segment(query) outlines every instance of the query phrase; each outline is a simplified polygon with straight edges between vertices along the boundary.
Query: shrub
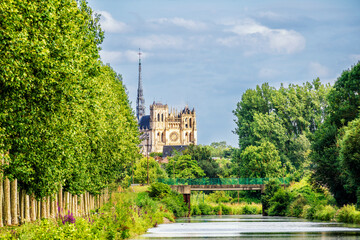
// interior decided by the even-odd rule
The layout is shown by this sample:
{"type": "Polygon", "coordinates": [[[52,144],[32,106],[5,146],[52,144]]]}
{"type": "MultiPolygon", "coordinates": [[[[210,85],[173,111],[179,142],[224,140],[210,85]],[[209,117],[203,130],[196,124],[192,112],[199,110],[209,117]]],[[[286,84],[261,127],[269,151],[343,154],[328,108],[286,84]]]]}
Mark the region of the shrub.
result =
{"type": "Polygon", "coordinates": [[[218,206],[213,207],[213,211],[215,215],[222,215],[222,210],[220,205],[216,205],[218,206]]]}
{"type": "Polygon", "coordinates": [[[199,207],[199,205],[195,204],[196,205],[191,205],[191,213],[189,214],[194,215],[201,215],[202,213],[202,212],[199,207]]]}
{"type": "Polygon", "coordinates": [[[273,216],[285,216],[286,214],[287,209],[290,203],[290,196],[288,192],[281,188],[277,190],[274,195],[269,201],[270,207],[268,210],[268,215],[273,216]]]}
{"type": "Polygon", "coordinates": [[[171,188],[167,185],[163,183],[157,182],[152,184],[151,183],[149,195],[151,197],[158,198],[162,198],[166,196],[167,195],[172,192],[171,188]]]}
{"type": "Polygon", "coordinates": [[[185,217],[189,210],[184,200],[182,195],[178,193],[174,192],[170,193],[172,194],[169,194],[160,201],[166,205],[168,209],[172,211],[176,217],[185,217]]]}
{"type": "Polygon", "coordinates": [[[341,222],[350,223],[355,223],[355,219],[357,218],[358,212],[356,210],[354,205],[345,205],[338,211],[336,217],[337,221],[341,222]]]}
{"type": "Polygon", "coordinates": [[[301,195],[299,195],[297,199],[290,204],[289,209],[289,215],[295,217],[300,217],[302,215],[304,207],[307,203],[307,200],[301,195]]]}
{"type": "Polygon", "coordinates": [[[226,205],[220,204],[221,210],[222,215],[227,215],[231,214],[231,208],[230,207],[226,205]]]}
{"type": "Polygon", "coordinates": [[[198,206],[200,210],[202,215],[211,215],[212,213],[212,207],[209,205],[205,203],[200,203],[198,206]]]}
{"type": "Polygon", "coordinates": [[[328,205],[324,206],[320,206],[320,207],[316,212],[315,210],[314,218],[319,220],[326,221],[332,221],[330,220],[334,219],[336,213],[336,209],[332,206],[328,205]]]}
{"type": "Polygon", "coordinates": [[[245,205],[242,210],[242,214],[258,214],[259,212],[258,207],[255,205],[245,205]]]}

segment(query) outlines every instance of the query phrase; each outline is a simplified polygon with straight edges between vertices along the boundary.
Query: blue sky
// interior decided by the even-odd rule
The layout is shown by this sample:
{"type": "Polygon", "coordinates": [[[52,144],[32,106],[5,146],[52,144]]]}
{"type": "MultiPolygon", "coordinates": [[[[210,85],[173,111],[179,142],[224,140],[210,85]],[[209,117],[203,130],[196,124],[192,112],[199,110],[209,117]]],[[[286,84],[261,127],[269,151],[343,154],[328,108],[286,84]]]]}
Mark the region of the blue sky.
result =
{"type": "Polygon", "coordinates": [[[245,91],[267,82],[272,86],[279,87],[281,83],[301,84],[319,77],[323,83],[333,83],[342,71],[349,68],[360,60],[360,1],[308,0],[277,1],[267,0],[258,1],[232,0],[112,0],[88,0],[89,4],[94,11],[101,14],[101,24],[105,34],[105,39],[102,45],[101,58],[122,75],[129,94],[129,98],[135,110],[138,69],[138,47],[142,52],[142,75],[147,115],[149,111],[149,106],[153,101],[165,103],[180,110],[187,104],[197,112],[198,144],[209,144],[215,141],[225,141],[233,146],[237,146],[237,136],[232,133],[235,127],[233,111],[245,91]]]}

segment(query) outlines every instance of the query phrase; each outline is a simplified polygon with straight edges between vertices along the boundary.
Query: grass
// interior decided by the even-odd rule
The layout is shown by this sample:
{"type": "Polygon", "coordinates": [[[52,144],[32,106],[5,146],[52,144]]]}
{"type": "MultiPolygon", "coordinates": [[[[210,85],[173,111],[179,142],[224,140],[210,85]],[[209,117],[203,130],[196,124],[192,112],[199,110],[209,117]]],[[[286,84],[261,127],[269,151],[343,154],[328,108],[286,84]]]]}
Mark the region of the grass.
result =
{"type": "Polygon", "coordinates": [[[165,205],[149,197],[146,192],[147,188],[138,186],[128,190],[124,190],[120,193],[112,194],[110,201],[97,211],[86,217],[76,217],[75,223],[66,222],[64,225],[60,219],[45,219],[15,227],[5,227],[0,230],[0,239],[92,239],[121,239],[132,238],[146,232],[148,228],[155,226],[163,222],[165,217],[174,221],[174,216],[172,212],[166,209],[165,205]]]}

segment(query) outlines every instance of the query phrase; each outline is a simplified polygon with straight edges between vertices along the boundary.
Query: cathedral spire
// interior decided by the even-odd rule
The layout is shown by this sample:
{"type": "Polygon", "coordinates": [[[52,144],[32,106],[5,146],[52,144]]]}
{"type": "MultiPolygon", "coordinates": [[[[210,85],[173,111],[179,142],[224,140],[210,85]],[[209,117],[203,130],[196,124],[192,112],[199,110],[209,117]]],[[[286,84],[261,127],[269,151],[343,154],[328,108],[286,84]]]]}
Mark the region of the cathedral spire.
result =
{"type": "Polygon", "coordinates": [[[137,99],[136,114],[138,121],[140,121],[141,117],[145,115],[145,100],[143,96],[142,80],[141,73],[141,56],[140,47],[139,49],[139,54],[138,52],[139,58],[139,69],[138,82],[137,99]]]}

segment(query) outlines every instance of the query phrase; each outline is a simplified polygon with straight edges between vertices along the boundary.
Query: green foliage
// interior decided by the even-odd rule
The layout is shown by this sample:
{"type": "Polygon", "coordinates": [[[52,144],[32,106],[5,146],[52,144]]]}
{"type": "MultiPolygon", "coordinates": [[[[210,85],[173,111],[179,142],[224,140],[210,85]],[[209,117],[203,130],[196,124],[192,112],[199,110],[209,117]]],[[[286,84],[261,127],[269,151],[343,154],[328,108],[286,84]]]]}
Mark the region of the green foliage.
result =
{"type": "Polygon", "coordinates": [[[267,211],[268,215],[273,216],[285,216],[287,212],[287,209],[290,204],[290,195],[287,191],[282,188],[280,188],[274,193],[273,197],[269,200],[270,207],[267,211]]]}
{"type": "Polygon", "coordinates": [[[218,163],[214,160],[212,159],[211,154],[210,147],[206,146],[196,145],[190,145],[188,148],[183,151],[183,155],[188,155],[192,157],[190,158],[196,160],[199,166],[204,172],[206,177],[211,178],[218,178],[221,170],[218,163]]]}
{"type": "Polygon", "coordinates": [[[171,193],[172,190],[171,189],[169,186],[169,185],[162,183],[156,182],[152,184],[151,184],[149,192],[149,196],[155,198],[163,198],[167,195],[171,193]]]}
{"type": "Polygon", "coordinates": [[[135,163],[134,170],[134,182],[137,183],[147,183],[147,167],[149,164],[149,182],[150,184],[154,182],[159,178],[167,178],[167,174],[164,169],[162,169],[158,162],[156,162],[154,158],[151,158],[147,159],[146,157],[142,157],[140,160],[135,163]]]}
{"type": "Polygon", "coordinates": [[[0,234],[1,239],[66,239],[124,239],[133,238],[137,235],[145,233],[147,229],[163,222],[163,216],[173,220],[172,214],[161,203],[150,198],[146,192],[137,193],[129,192],[124,193],[116,193],[112,195],[111,201],[99,210],[98,214],[93,214],[89,216],[76,218],[76,224],[62,224],[60,219],[45,219],[32,223],[26,223],[22,226],[5,229],[0,234]]]}
{"type": "Polygon", "coordinates": [[[183,195],[176,192],[172,192],[161,199],[161,202],[165,204],[167,208],[168,209],[173,212],[173,214],[177,217],[185,217],[189,211],[188,207],[184,200],[183,195]]]}
{"type": "Polygon", "coordinates": [[[264,178],[281,177],[281,165],[280,158],[278,152],[275,147],[271,142],[264,142],[259,146],[249,146],[241,153],[239,163],[239,176],[247,178],[247,177],[254,178],[264,178]]]}
{"type": "Polygon", "coordinates": [[[333,206],[329,205],[325,205],[327,206],[320,206],[320,208],[315,212],[314,217],[316,219],[324,221],[329,221],[333,220],[335,216],[337,211],[336,210],[333,206]]]}
{"type": "MultiPolygon", "coordinates": [[[[358,118],[353,121],[349,122],[348,126],[343,129],[344,133],[343,137],[339,140],[340,150],[339,154],[340,164],[341,168],[346,171],[347,178],[347,182],[348,186],[352,189],[360,189],[360,118],[358,118]]],[[[357,200],[359,204],[360,202],[359,197],[357,200]]]]}
{"type": "Polygon", "coordinates": [[[253,89],[249,89],[243,94],[240,102],[238,102],[237,107],[233,112],[236,117],[237,127],[234,132],[239,136],[239,148],[238,153],[234,153],[233,163],[235,164],[235,174],[239,177],[241,173],[238,166],[241,162],[241,154],[251,146],[256,147],[260,146],[263,142],[269,142],[273,144],[280,157],[281,164],[290,175],[296,172],[298,178],[302,177],[309,164],[308,158],[310,145],[308,140],[311,136],[321,124],[324,118],[324,109],[327,104],[326,95],[331,87],[322,85],[318,78],[311,83],[307,82],[301,86],[291,84],[286,88],[282,85],[278,90],[265,83],[253,89]]]}
{"type": "Polygon", "coordinates": [[[360,224],[360,212],[356,210],[354,205],[346,205],[339,209],[339,210],[336,216],[336,219],[340,222],[351,223],[355,223],[360,224]]]}
{"type": "Polygon", "coordinates": [[[189,211],[187,206],[183,198],[182,194],[180,194],[171,190],[171,189],[167,184],[157,182],[150,185],[149,196],[153,198],[159,199],[162,203],[166,205],[167,209],[168,209],[177,217],[184,217],[187,213],[189,211]]]}
{"type": "Polygon", "coordinates": [[[166,167],[166,170],[169,176],[173,176],[175,178],[185,178],[183,179],[200,178],[206,175],[205,174],[204,171],[200,168],[196,160],[195,160],[189,155],[174,155],[176,156],[170,158],[169,162],[166,167]]]}
{"type": "Polygon", "coordinates": [[[162,157],[163,155],[163,153],[161,152],[151,152],[149,155],[149,156],[154,158],[158,156],[158,157],[162,157]]]}
{"type": "Polygon", "coordinates": [[[1,20],[0,39],[2,46],[0,50],[0,128],[3,132],[1,151],[9,154],[9,164],[4,166],[5,175],[11,178],[16,177],[21,188],[26,190],[29,194],[35,193],[38,198],[58,192],[60,186],[74,195],[87,191],[96,194],[107,185],[123,178],[131,160],[135,157],[138,151],[138,129],[121,78],[108,66],[104,66],[99,59],[99,45],[103,39],[103,33],[99,25],[99,18],[87,5],[85,1],[66,0],[36,1],[5,0],[0,3],[1,20]]]}
{"type": "Polygon", "coordinates": [[[314,169],[313,178],[318,184],[328,186],[330,190],[333,194],[339,205],[356,202],[357,198],[356,194],[357,186],[354,182],[352,170],[350,166],[352,159],[356,159],[357,150],[349,146],[354,145],[357,134],[356,125],[358,125],[357,120],[352,124],[348,123],[352,121],[358,116],[360,104],[360,96],[359,92],[360,86],[360,62],[348,70],[343,72],[334,85],[327,97],[329,103],[327,108],[325,109],[327,114],[324,123],[316,133],[312,145],[312,152],[311,157],[314,169]],[[340,145],[336,140],[340,139],[340,145]],[[342,128],[349,125],[349,128],[342,128]],[[344,140],[341,139],[344,135],[344,140]],[[342,155],[339,155],[340,151],[342,155]]]}
{"type": "Polygon", "coordinates": [[[212,205],[210,205],[206,203],[199,203],[198,206],[199,210],[200,208],[201,214],[202,215],[211,215],[213,214],[213,210],[211,206],[212,205]]]}

